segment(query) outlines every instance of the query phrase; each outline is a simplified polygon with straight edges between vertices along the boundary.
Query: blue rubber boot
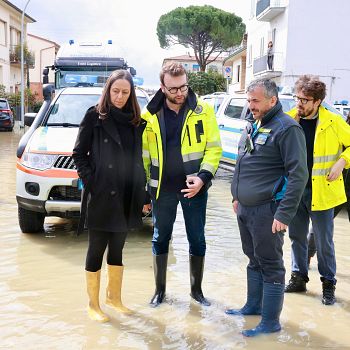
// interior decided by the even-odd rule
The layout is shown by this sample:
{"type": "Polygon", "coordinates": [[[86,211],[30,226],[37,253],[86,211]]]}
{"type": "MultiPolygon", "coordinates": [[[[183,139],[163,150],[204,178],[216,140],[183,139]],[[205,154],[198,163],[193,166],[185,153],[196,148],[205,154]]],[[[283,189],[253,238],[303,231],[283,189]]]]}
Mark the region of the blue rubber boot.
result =
{"type": "Polygon", "coordinates": [[[252,337],[264,333],[272,333],[277,332],[281,330],[281,326],[279,320],[280,314],[282,310],[283,303],[284,297],[284,284],[279,284],[269,283],[263,282],[263,291],[262,314],[262,318],[260,322],[256,328],[251,329],[242,331],[242,334],[247,337],[252,337]]]}
{"type": "Polygon", "coordinates": [[[252,269],[248,267],[247,270],[247,300],[245,305],[240,309],[228,309],[224,312],[229,315],[261,315],[261,309],[263,293],[263,281],[261,272],[252,269]]]}

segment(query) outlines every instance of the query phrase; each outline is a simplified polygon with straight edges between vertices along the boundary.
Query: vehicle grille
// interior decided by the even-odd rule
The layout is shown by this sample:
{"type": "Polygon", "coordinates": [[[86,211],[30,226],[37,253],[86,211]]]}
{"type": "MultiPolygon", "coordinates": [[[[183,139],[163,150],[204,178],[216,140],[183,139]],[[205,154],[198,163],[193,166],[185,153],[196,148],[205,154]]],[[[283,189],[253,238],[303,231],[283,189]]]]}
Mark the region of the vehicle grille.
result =
{"type": "Polygon", "coordinates": [[[72,170],[76,170],[76,166],[75,166],[73,158],[70,156],[59,156],[54,164],[53,168],[67,169],[72,170]]]}
{"type": "Polygon", "coordinates": [[[51,190],[49,195],[49,199],[52,200],[57,200],[76,201],[80,201],[81,199],[81,189],[80,191],[77,187],[67,186],[53,186],[51,190]]]}

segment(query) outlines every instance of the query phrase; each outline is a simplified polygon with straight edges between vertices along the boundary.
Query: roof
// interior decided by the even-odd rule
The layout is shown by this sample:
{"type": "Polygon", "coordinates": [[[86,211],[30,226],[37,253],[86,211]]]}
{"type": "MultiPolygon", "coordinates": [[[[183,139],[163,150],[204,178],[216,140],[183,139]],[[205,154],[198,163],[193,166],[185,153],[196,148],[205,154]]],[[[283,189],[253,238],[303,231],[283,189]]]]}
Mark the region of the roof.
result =
{"type": "Polygon", "coordinates": [[[52,41],[42,37],[32,34],[28,33],[27,35],[32,37],[35,38],[45,41],[52,44],[53,45],[58,48],[60,48],[60,45],[55,42],[52,41]]]}
{"type": "MultiPolygon", "coordinates": [[[[23,11],[23,10],[19,8],[10,2],[11,1],[6,0],[2,0],[5,4],[12,8],[16,11],[20,13],[21,15],[23,11]]],[[[31,21],[31,23],[37,22],[36,21],[36,20],[25,13],[25,17],[31,21]]]]}

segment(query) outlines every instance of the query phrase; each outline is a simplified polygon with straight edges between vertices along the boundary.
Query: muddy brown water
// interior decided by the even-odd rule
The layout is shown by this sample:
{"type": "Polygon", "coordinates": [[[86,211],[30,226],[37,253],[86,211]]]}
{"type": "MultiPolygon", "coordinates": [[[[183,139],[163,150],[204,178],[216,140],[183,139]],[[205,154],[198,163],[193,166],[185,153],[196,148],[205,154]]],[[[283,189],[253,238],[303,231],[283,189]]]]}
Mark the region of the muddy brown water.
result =
{"type": "MultiPolygon", "coordinates": [[[[189,295],[188,246],[180,209],[176,220],[169,259],[167,291],[167,301],[157,309],[149,308],[148,303],[154,290],[151,248],[151,223],[146,219],[143,230],[130,233],[124,251],[124,271],[123,298],[125,305],[134,311],[130,316],[120,315],[105,307],[103,301],[106,279],[103,274],[101,289],[101,306],[111,317],[111,323],[99,324],[88,319],[85,311],[87,300],[85,288],[84,262],[87,245],[87,235],[75,236],[76,222],[57,218],[48,218],[45,222],[45,232],[38,234],[24,234],[20,232],[17,219],[17,206],[15,196],[16,148],[23,131],[17,126],[13,132],[0,132],[0,337],[0,349],[198,349],[350,349],[350,226],[345,212],[335,219],[335,240],[338,270],[336,295],[338,302],[333,306],[321,305],[321,288],[316,259],[312,260],[307,293],[286,295],[281,319],[283,330],[277,334],[261,336],[253,339],[244,338],[241,334],[242,329],[256,325],[260,317],[232,317],[224,313],[225,307],[238,307],[244,305],[246,290],[245,268],[247,261],[242,252],[236,220],[232,212],[229,188],[232,175],[229,171],[220,170],[210,191],[206,225],[207,252],[203,286],[204,294],[213,302],[211,307],[202,307],[192,301],[189,295]]],[[[285,241],[285,259],[288,279],[290,272],[290,244],[287,235],[285,241]]]]}

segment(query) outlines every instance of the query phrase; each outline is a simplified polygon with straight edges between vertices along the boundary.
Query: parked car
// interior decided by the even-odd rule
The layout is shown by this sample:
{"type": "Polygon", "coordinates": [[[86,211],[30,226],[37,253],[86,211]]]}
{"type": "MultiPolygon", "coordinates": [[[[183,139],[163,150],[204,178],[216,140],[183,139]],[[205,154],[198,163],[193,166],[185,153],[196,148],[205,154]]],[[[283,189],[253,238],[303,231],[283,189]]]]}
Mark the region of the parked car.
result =
{"type": "MultiPolygon", "coordinates": [[[[225,97],[216,113],[218,123],[220,131],[221,141],[223,149],[223,154],[221,160],[224,163],[228,163],[231,165],[235,165],[238,154],[238,144],[242,132],[248,123],[247,118],[250,112],[248,106],[245,93],[237,93],[228,95],[225,97]]],[[[292,95],[281,95],[278,96],[284,111],[289,111],[296,105],[292,95]]],[[[326,102],[322,102],[323,106],[334,113],[341,115],[342,114],[326,102]]]]}
{"type": "Polygon", "coordinates": [[[338,104],[337,100],[333,105],[333,107],[339,111],[343,116],[346,119],[350,112],[350,104],[349,106],[348,101],[344,100],[345,101],[340,101],[338,104]]]}
{"type": "Polygon", "coordinates": [[[13,113],[10,107],[8,100],[4,98],[0,98],[0,129],[5,129],[9,131],[12,131],[14,126],[14,118],[13,113]]]}
{"type": "Polygon", "coordinates": [[[227,95],[228,97],[228,93],[222,92],[215,92],[215,93],[202,96],[201,99],[213,106],[215,113],[217,112],[221,104],[225,98],[227,95]]]}
{"type": "MultiPolygon", "coordinates": [[[[72,158],[72,152],[78,132],[79,125],[87,109],[96,104],[102,93],[102,88],[96,87],[74,87],[61,90],[52,102],[42,121],[32,134],[25,146],[23,153],[18,152],[17,169],[16,195],[18,206],[18,214],[19,224],[22,232],[31,233],[42,231],[45,216],[72,217],[79,217],[80,211],[81,189],[78,185],[78,177],[75,165],[72,158]]],[[[149,100],[147,93],[136,87],[136,95],[141,108],[145,106],[149,100]]],[[[30,126],[33,122],[35,116],[25,115],[25,125],[30,126]]]]}

